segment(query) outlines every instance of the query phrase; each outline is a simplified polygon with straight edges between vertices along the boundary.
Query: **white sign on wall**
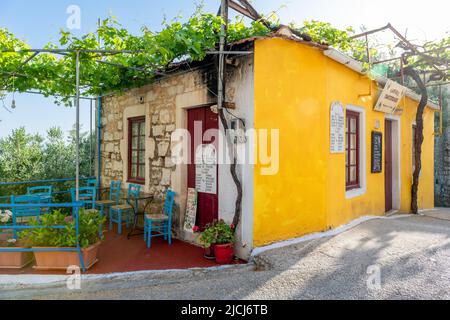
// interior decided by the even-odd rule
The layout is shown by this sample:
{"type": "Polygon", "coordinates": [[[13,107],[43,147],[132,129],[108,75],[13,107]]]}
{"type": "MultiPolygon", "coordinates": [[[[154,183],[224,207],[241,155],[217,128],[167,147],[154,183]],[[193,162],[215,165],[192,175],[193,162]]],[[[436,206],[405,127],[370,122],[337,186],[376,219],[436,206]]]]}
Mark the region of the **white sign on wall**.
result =
{"type": "Polygon", "coordinates": [[[406,92],[406,88],[399,84],[391,80],[388,80],[374,108],[374,110],[382,112],[391,114],[395,112],[401,100],[404,96],[406,92]]]}
{"type": "Polygon", "coordinates": [[[205,144],[197,147],[195,160],[196,166],[196,189],[198,192],[210,194],[217,194],[217,154],[214,145],[210,144],[205,144]]]}
{"type": "Polygon", "coordinates": [[[345,121],[344,108],[341,102],[333,102],[331,106],[330,119],[330,152],[334,154],[339,153],[345,153],[345,121]]]}

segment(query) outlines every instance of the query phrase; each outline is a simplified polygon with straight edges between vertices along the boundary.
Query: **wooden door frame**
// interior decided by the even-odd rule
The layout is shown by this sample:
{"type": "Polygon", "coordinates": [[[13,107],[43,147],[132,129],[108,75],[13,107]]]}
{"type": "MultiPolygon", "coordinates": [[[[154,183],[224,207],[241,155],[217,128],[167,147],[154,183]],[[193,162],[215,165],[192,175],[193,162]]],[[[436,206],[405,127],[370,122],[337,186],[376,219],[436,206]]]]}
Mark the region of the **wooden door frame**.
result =
{"type": "MultiPolygon", "coordinates": [[[[188,187],[195,188],[196,183],[195,164],[195,156],[196,150],[200,145],[196,146],[194,137],[195,125],[194,126],[194,131],[190,132],[190,120],[199,121],[194,119],[189,119],[189,113],[198,110],[203,117],[202,122],[202,136],[200,141],[201,145],[208,144],[208,143],[204,141],[204,134],[210,129],[220,130],[219,116],[210,110],[210,106],[199,106],[195,108],[191,108],[187,110],[187,128],[191,135],[190,153],[190,163],[187,169],[187,179],[188,187]],[[213,126],[208,129],[208,123],[207,118],[214,116],[213,126]],[[217,121],[217,128],[215,125],[217,121]],[[192,168],[193,172],[190,172],[192,168]]],[[[216,165],[216,194],[203,194],[199,192],[197,202],[198,208],[196,224],[198,226],[202,229],[209,224],[219,219],[219,162],[216,165]],[[210,204],[213,203],[212,210],[208,210],[201,212],[201,204],[203,200],[210,204]],[[208,212],[212,213],[212,217],[209,217],[208,212]]],[[[216,137],[216,141],[212,144],[215,148],[218,154],[220,146],[219,145],[218,137],[216,137]]]]}
{"type": "Polygon", "coordinates": [[[385,120],[391,121],[392,129],[392,210],[400,211],[401,205],[401,149],[401,121],[400,116],[385,114],[385,120]]]}

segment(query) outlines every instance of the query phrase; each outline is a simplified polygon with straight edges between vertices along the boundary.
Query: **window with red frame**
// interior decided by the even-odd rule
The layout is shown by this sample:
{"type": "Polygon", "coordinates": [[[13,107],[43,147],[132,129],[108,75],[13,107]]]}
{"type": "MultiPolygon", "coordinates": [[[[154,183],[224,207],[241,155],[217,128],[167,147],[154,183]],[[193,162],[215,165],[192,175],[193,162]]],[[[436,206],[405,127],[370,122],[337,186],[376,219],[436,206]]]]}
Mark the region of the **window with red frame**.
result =
{"type": "Polygon", "coordinates": [[[128,123],[128,181],[134,183],[145,184],[145,137],[146,139],[145,130],[145,117],[137,117],[135,118],[128,118],[128,123]]]}
{"type": "Polygon", "coordinates": [[[349,190],[356,189],[360,187],[360,161],[359,157],[360,151],[360,143],[359,138],[360,136],[359,113],[351,111],[347,111],[346,114],[346,189],[349,190]]]}

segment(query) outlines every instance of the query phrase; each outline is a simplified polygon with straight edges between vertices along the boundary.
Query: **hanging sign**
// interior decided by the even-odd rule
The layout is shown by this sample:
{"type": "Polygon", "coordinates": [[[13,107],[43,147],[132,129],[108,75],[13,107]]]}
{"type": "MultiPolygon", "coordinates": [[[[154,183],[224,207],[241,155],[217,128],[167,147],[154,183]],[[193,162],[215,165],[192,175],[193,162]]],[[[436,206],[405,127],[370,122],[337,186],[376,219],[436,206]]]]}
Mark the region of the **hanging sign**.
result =
{"type": "Polygon", "coordinates": [[[196,165],[196,190],[201,193],[213,194],[217,194],[217,159],[216,148],[211,144],[199,145],[196,151],[195,161],[196,165]]]}
{"type": "Polygon", "coordinates": [[[391,80],[388,80],[373,110],[391,114],[395,112],[401,100],[406,93],[407,89],[403,86],[391,80]]]}
{"type": "Polygon", "coordinates": [[[330,119],[330,152],[334,154],[341,153],[345,153],[345,123],[344,110],[343,105],[339,102],[333,102],[331,106],[330,119]]]}
{"type": "Polygon", "coordinates": [[[185,215],[184,226],[185,231],[192,232],[196,222],[197,206],[197,193],[196,189],[190,188],[188,189],[187,200],[186,211],[185,215]]]}
{"type": "Polygon", "coordinates": [[[374,131],[372,133],[371,152],[372,156],[371,157],[371,173],[381,173],[382,171],[382,133],[374,131]]]}

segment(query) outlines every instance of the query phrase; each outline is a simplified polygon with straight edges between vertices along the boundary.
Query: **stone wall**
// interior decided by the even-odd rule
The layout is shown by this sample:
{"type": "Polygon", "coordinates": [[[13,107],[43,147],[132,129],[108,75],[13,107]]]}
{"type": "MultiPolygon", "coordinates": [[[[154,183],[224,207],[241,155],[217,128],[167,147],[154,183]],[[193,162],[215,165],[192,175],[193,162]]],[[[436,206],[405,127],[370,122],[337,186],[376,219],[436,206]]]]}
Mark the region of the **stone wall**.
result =
{"type": "Polygon", "coordinates": [[[441,207],[450,207],[450,128],[446,128],[443,135],[440,137],[436,137],[435,142],[435,205],[441,207]]]}
{"type": "MultiPolygon", "coordinates": [[[[442,136],[437,135],[435,138],[435,207],[450,207],[450,117],[446,116],[448,113],[445,108],[449,105],[449,100],[447,97],[447,101],[443,101],[444,114],[443,123],[443,132],[442,136]]],[[[437,127],[435,131],[439,131],[437,127]]],[[[450,86],[448,86],[449,90],[450,86]]]]}
{"type": "MultiPolygon", "coordinates": [[[[103,98],[101,119],[102,127],[101,156],[102,185],[106,187],[110,185],[111,181],[122,181],[127,188],[128,136],[128,118],[146,115],[146,180],[142,191],[155,195],[157,207],[150,210],[160,210],[167,189],[172,186],[174,176],[175,166],[171,160],[171,134],[176,128],[176,110],[177,100],[189,93],[201,90],[206,92],[205,88],[210,84],[212,72],[202,68],[194,71],[184,72],[164,78],[153,84],[128,91],[120,95],[116,95],[103,98]]],[[[175,228],[182,221],[175,216],[174,221],[175,228]]],[[[175,213],[179,218],[179,212],[175,213]]]]}

